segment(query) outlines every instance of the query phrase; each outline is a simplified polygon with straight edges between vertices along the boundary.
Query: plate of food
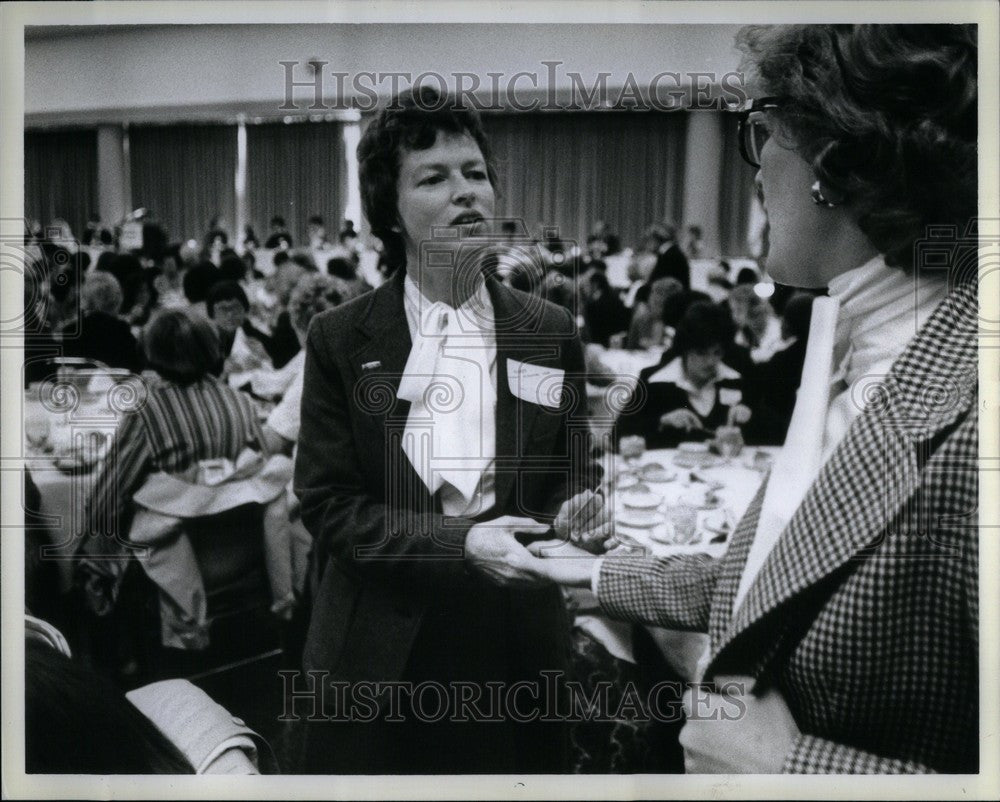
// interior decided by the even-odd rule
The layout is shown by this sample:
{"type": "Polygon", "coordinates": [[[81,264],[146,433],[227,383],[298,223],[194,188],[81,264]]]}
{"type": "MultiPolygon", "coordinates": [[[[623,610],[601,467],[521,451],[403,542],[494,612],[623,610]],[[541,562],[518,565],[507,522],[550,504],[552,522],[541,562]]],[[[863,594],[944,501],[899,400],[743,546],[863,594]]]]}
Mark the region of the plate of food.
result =
{"type": "Polygon", "coordinates": [[[627,493],[622,493],[622,500],[626,509],[634,511],[640,511],[657,510],[662,503],[663,498],[656,494],[648,492],[636,492],[632,491],[627,493]]]}
{"type": "Polygon", "coordinates": [[[661,464],[657,462],[644,464],[640,469],[640,475],[644,481],[654,483],[666,483],[672,481],[676,478],[676,473],[668,470],[661,464]]]}
{"type": "Polygon", "coordinates": [[[650,530],[656,527],[662,520],[662,516],[658,514],[655,510],[628,510],[624,513],[616,516],[615,521],[616,525],[634,529],[650,530]]]}
{"type": "Polygon", "coordinates": [[[718,456],[711,453],[707,443],[681,443],[672,461],[675,466],[686,468],[706,468],[713,467],[722,463],[722,459],[718,456]]]}

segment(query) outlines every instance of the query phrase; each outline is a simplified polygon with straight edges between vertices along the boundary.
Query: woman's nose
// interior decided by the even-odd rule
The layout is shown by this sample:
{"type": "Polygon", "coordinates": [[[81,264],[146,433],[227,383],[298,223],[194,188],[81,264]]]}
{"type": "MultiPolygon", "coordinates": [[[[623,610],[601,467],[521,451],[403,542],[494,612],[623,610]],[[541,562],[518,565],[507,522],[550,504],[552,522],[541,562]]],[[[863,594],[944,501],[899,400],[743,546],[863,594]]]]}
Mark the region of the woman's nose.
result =
{"type": "Polygon", "coordinates": [[[461,205],[465,206],[470,205],[474,202],[477,196],[475,186],[463,176],[456,179],[453,194],[453,202],[457,205],[461,205]]]}

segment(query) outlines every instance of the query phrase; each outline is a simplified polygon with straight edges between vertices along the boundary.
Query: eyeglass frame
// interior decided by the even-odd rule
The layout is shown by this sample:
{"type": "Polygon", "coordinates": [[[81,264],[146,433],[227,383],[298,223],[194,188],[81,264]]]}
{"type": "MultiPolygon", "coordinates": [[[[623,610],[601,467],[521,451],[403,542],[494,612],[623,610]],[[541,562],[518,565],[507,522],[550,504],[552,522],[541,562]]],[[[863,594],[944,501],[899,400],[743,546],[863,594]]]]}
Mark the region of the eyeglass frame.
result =
{"type": "Polygon", "coordinates": [[[779,109],[787,102],[787,98],[779,96],[769,96],[760,98],[750,98],[731,110],[739,115],[739,124],[738,133],[739,147],[741,156],[747,164],[756,169],[760,168],[760,163],[753,160],[747,147],[747,131],[750,113],[763,111],[779,109]]]}

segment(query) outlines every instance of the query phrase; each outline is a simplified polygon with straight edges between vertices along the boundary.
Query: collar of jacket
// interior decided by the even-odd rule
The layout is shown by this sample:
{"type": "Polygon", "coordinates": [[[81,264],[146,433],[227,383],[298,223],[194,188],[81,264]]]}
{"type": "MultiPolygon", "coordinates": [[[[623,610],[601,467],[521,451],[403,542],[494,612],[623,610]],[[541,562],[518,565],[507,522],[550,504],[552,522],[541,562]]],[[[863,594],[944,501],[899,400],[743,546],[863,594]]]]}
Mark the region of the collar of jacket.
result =
{"type": "Polygon", "coordinates": [[[713,653],[704,677],[737,671],[758,677],[781,647],[781,633],[791,616],[775,614],[838,570],[861,551],[878,543],[888,524],[917,489],[921,479],[920,446],[965,413],[975,401],[978,377],[977,344],[978,309],[977,282],[969,282],[953,290],[901,355],[828,460],[786,528],[736,614],[732,615],[733,602],[756,529],[765,487],[761,488],[734,535],[715,591],[709,629],[713,653]],[[746,638],[754,634],[758,648],[746,649],[746,638]]]}
{"type": "MultiPolygon", "coordinates": [[[[514,485],[514,472],[519,469],[539,409],[537,405],[515,397],[509,388],[507,360],[560,367],[561,343],[573,334],[572,321],[568,314],[566,332],[539,331],[544,312],[545,301],[510,289],[495,279],[487,278],[486,284],[494,310],[497,353],[497,390],[495,492],[497,508],[502,507],[514,485]]],[[[380,403],[365,405],[387,424],[391,421],[404,427],[409,411],[409,402],[398,399],[396,395],[412,345],[404,308],[404,289],[405,271],[400,268],[392,278],[373,292],[366,310],[360,317],[357,325],[362,342],[350,355],[357,381],[355,392],[380,403]],[[378,368],[364,371],[361,366],[381,362],[378,368]]]]}

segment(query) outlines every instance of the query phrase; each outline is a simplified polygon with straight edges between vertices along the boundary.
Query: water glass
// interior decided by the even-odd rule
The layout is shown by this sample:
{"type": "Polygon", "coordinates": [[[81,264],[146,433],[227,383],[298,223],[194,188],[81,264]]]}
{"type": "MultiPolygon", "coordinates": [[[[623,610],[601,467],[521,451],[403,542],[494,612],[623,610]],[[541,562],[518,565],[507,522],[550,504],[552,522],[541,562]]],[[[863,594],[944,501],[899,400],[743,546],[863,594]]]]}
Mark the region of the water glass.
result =
{"type": "Polygon", "coordinates": [[[692,543],[696,538],[698,510],[694,506],[681,502],[668,507],[667,514],[667,520],[673,531],[673,543],[678,544],[692,543]]]}

